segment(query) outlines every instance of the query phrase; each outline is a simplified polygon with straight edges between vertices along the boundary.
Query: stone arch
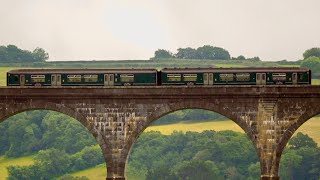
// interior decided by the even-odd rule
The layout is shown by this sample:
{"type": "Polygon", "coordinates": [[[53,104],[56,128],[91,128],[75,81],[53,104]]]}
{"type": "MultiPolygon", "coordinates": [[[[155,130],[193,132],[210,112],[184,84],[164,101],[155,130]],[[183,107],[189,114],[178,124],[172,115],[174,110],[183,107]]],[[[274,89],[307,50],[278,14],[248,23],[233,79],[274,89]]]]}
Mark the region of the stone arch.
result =
{"type": "Polygon", "coordinates": [[[306,122],[313,117],[319,114],[320,114],[320,108],[315,109],[311,109],[310,107],[310,109],[300,116],[298,120],[294,123],[291,124],[286,130],[281,138],[279,142],[280,142],[279,145],[276,150],[277,154],[282,152],[286,145],[293,135],[297,129],[303,125],[306,122]]]}
{"type": "MultiPolygon", "coordinates": [[[[140,130],[139,131],[135,131],[132,135],[133,137],[129,138],[127,142],[124,149],[128,151],[126,151],[121,152],[121,157],[126,159],[125,168],[125,175],[126,173],[126,167],[128,163],[130,153],[134,144],[138,138],[145,129],[150,126],[151,123],[166,115],[176,111],[187,109],[200,109],[218,113],[228,118],[238,125],[247,135],[247,137],[252,141],[253,145],[256,150],[257,155],[259,158],[259,149],[257,149],[256,144],[255,144],[257,140],[248,126],[235,112],[234,114],[232,109],[230,109],[222,107],[218,104],[211,103],[205,100],[199,100],[197,101],[188,101],[176,102],[168,104],[165,105],[157,109],[155,109],[155,111],[151,113],[151,115],[147,117],[147,121],[142,128],[136,128],[140,130]]],[[[261,164],[261,159],[260,162],[261,164]]]]}
{"type": "Polygon", "coordinates": [[[105,149],[105,141],[102,136],[100,132],[95,129],[93,124],[88,123],[88,122],[85,116],[75,110],[75,109],[64,104],[63,105],[56,103],[44,101],[33,101],[35,102],[29,101],[31,102],[27,102],[19,104],[11,103],[7,104],[5,114],[0,115],[0,123],[4,121],[10,117],[23,112],[37,110],[47,110],[56,112],[61,113],[70,117],[81,123],[92,135],[96,140],[100,147],[104,157],[107,167],[107,159],[111,159],[108,157],[106,157],[105,149]]]}
{"type": "Polygon", "coordinates": [[[89,125],[86,120],[84,116],[77,112],[73,109],[65,105],[56,104],[51,102],[38,102],[32,103],[34,102],[27,102],[29,103],[15,104],[9,104],[8,108],[7,106],[7,111],[5,111],[9,113],[4,114],[2,118],[1,116],[0,122],[1,122],[8,118],[17,114],[25,111],[40,110],[49,110],[61,113],[71,117],[75,119],[81,123],[81,124],[87,128],[88,128],[89,125]]]}
{"type": "MultiPolygon", "coordinates": [[[[309,108],[306,112],[301,115],[296,122],[292,123],[286,130],[281,137],[281,138],[279,141],[279,143],[276,149],[276,155],[278,158],[278,162],[273,165],[277,166],[273,168],[279,170],[281,158],[283,151],[289,141],[296,131],[300,127],[306,122],[313,117],[319,114],[320,114],[320,108],[309,108]]],[[[313,107],[316,107],[314,104],[313,107]]]]}

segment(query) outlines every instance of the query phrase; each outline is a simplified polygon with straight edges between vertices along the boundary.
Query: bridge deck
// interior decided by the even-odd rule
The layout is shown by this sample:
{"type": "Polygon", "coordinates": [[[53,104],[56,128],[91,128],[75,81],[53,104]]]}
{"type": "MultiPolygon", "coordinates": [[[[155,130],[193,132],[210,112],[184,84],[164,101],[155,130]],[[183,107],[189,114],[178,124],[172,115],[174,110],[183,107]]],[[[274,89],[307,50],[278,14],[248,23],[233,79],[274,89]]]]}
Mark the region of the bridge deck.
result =
{"type": "Polygon", "coordinates": [[[266,97],[270,96],[275,97],[320,97],[320,85],[314,86],[307,85],[297,86],[245,86],[227,85],[229,86],[200,86],[202,87],[194,86],[144,86],[136,87],[138,86],[125,87],[121,86],[117,87],[102,87],[84,86],[62,87],[14,87],[0,86],[0,99],[28,97],[28,98],[47,97],[45,98],[56,97],[69,97],[69,98],[82,96],[84,98],[112,98],[147,98],[151,95],[154,99],[157,95],[162,98],[175,97],[175,98],[180,97],[199,98],[207,96],[213,97],[214,96],[253,96],[266,97]]]}

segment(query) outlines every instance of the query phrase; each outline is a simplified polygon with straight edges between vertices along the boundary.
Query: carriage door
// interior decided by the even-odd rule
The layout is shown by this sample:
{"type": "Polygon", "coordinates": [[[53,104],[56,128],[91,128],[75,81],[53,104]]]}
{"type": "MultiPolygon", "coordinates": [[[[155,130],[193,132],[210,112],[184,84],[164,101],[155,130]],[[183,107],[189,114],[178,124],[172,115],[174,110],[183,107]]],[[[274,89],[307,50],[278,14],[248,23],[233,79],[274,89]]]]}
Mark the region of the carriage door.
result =
{"type": "Polygon", "coordinates": [[[104,86],[108,86],[109,85],[108,80],[108,74],[104,74],[104,86]]]}
{"type": "Polygon", "coordinates": [[[266,73],[256,73],[256,84],[259,85],[266,85],[266,73]]]}
{"type": "Polygon", "coordinates": [[[56,74],[52,74],[51,77],[51,86],[56,86],[57,84],[56,78],[56,74]]]}
{"type": "Polygon", "coordinates": [[[214,83],[213,78],[213,73],[209,73],[209,85],[213,85],[213,81],[214,83]]]}
{"type": "Polygon", "coordinates": [[[25,75],[20,75],[20,86],[25,86],[25,75]]]}
{"type": "Polygon", "coordinates": [[[204,83],[203,81],[204,85],[208,85],[209,84],[208,73],[204,73],[203,75],[203,79],[204,83]]]}
{"type": "Polygon", "coordinates": [[[261,73],[261,83],[262,85],[266,85],[266,73],[261,73]]]}
{"type": "Polygon", "coordinates": [[[292,76],[292,84],[295,85],[297,84],[297,73],[293,73],[292,76]]]}
{"type": "Polygon", "coordinates": [[[105,74],[104,77],[104,86],[113,86],[114,84],[114,74],[105,74]]]}
{"type": "Polygon", "coordinates": [[[114,84],[114,74],[109,74],[109,86],[113,86],[114,84]]]}
{"type": "Polygon", "coordinates": [[[57,77],[56,80],[56,84],[57,86],[61,86],[61,74],[57,74],[56,77],[57,77]]]}

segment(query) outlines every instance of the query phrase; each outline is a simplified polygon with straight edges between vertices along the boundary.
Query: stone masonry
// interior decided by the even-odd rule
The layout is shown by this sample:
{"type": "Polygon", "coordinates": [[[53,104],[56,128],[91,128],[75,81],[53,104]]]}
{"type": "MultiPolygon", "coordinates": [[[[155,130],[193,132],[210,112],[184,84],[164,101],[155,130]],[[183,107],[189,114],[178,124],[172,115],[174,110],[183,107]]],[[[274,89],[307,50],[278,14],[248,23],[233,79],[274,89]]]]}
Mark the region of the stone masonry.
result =
{"type": "Polygon", "coordinates": [[[80,122],[93,134],[101,148],[107,165],[107,179],[125,179],[125,171],[129,153],[133,145],[141,133],[154,121],[167,114],[178,110],[195,108],[213,111],[230,118],[244,130],[256,148],[257,153],[260,159],[261,169],[261,179],[275,180],[279,179],[278,172],[281,154],[289,139],[302,124],[312,117],[320,113],[320,86],[225,86],[203,87],[166,87],[157,87],[64,87],[0,87],[0,122],[11,116],[24,111],[42,109],[56,111],[71,116],[80,122]]]}

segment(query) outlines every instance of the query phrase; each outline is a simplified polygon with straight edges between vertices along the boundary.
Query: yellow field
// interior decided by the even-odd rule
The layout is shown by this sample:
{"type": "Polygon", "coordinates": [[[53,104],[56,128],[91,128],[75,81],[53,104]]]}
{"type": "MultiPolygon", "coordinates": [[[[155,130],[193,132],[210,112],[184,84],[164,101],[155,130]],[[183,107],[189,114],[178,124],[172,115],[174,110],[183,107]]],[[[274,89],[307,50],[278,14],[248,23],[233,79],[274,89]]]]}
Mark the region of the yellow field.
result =
{"type": "MultiPolygon", "coordinates": [[[[185,123],[183,122],[175,124],[167,125],[153,126],[146,129],[145,132],[152,131],[159,131],[163,134],[168,135],[175,131],[180,131],[184,132],[184,133],[188,131],[201,132],[205,130],[214,130],[216,131],[231,130],[244,133],[244,132],[237,124],[230,120],[226,120],[228,121],[214,121],[210,122],[190,123],[185,123]]],[[[305,134],[307,134],[312,138],[320,145],[320,117],[314,117],[308,121],[299,128],[297,132],[301,132],[305,134]]]]}
{"type": "Polygon", "coordinates": [[[320,79],[312,79],[312,85],[320,85],[320,79]]]}
{"type": "Polygon", "coordinates": [[[145,132],[154,131],[158,131],[162,133],[162,134],[169,135],[174,131],[181,131],[185,133],[185,132],[190,131],[197,132],[201,132],[205,130],[211,130],[220,131],[227,130],[231,130],[244,133],[244,132],[237,124],[230,120],[226,120],[228,121],[214,121],[208,122],[192,123],[188,123],[182,122],[175,124],[164,125],[148,127],[145,131],[145,132]]]}
{"type": "Polygon", "coordinates": [[[8,173],[6,167],[11,166],[17,166],[15,165],[24,166],[31,165],[33,164],[33,160],[34,156],[29,156],[18,158],[13,159],[7,158],[3,156],[0,156],[0,180],[5,180],[8,175],[8,173]]]}

